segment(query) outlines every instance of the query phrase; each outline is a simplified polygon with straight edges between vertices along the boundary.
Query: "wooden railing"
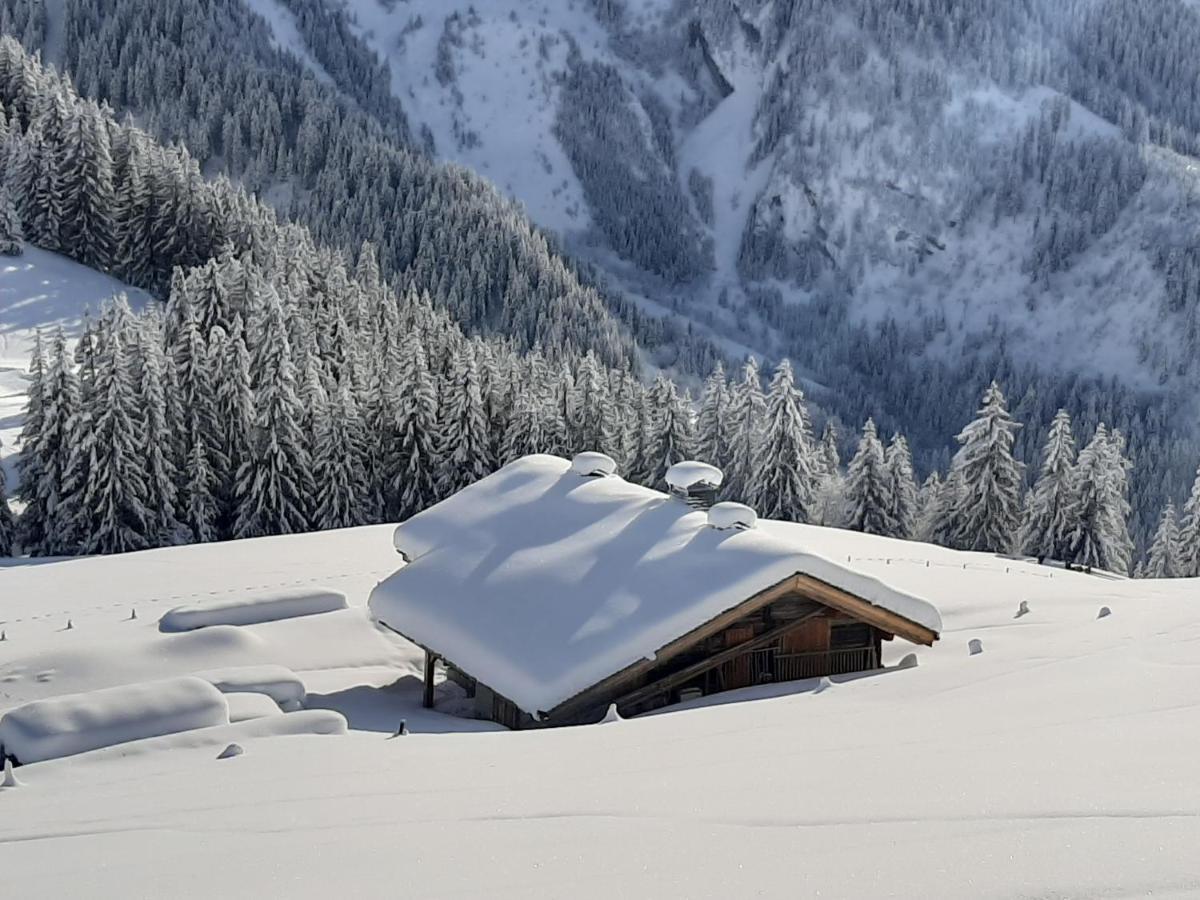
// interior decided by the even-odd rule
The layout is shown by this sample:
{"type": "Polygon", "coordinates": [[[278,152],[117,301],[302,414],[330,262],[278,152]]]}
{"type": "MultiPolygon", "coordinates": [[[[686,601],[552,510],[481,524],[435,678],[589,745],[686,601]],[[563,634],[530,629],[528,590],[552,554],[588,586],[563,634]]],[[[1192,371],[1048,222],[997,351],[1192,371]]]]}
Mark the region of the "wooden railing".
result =
{"type": "Polygon", "coordinates": [[[872,670],[879,666],[874,646],[834,650],[793,653],[781,653],[771,648],[751,651],[720,666],[720,684],[725,687],[774,681],[788,681],[872,670]]]}

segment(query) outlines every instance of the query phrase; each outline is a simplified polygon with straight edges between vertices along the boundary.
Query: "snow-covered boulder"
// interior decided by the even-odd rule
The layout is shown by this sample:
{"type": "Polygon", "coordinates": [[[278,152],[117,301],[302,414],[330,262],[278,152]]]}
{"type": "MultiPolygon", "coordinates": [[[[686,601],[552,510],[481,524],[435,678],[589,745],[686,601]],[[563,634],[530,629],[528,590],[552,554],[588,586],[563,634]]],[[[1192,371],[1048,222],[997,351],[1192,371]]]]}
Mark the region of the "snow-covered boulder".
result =
{"type": "Polygon", "coordinates": [[[163,615],[159,624],[160,631],[167,632],[187,631],[215,625],[251,625],[337,611],[349,607],[345,595],[340,592],[323,588],[304,588],[278,591],[250,597],[241,597],[200,604],[189,604],[173,608],[163,615]]]}
{"type": "Polygon", "coordinates": [[[275,665],[260,665],[209,670],[195,673],[197,677],[204,679],[224,694],[260,694],[268,697],[285,710],[301,708],[306,699],[306,687],[297,675],[286,667],[275,665]]]}
{"type": "Polygon", "coordinates": [[[223,694],[207,681],[196,677],[184,676],[35,701],[8,711],[0,720],[0,750],[24,764],[69,756],[117,744],[197,729],[229,724],[228,706],[223,694]]]}
{"type": "Polygon", "coordinates": [[[712,527],[719,530],[748,529],[755,528],[757,521],[757,514],[755,510],[743,504],[731,502],[722,502],[716,504],[708,510],[708,524],[712,527]]]}
{"type": "Polygon", "coordinates": [[[598,476],[610,476],[616,474],[617,467],[615,461],[609,456],[600,452],[587,451],[576,454],[573,458],[571,464],[572,471],[585,477],[598,476]]]}

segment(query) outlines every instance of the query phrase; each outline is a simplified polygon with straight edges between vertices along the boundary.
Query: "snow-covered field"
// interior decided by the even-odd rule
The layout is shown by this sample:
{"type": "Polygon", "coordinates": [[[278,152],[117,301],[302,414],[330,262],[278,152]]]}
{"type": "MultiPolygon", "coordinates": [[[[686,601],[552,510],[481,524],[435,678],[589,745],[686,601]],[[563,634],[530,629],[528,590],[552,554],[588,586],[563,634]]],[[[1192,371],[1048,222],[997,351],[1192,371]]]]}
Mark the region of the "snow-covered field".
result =
{"type": "Polygon", "coordinates": [[[231,667],[281,665],[304,681],[309,710],[241,721],[16,769],[19,787],[0,790],[0,871],[21,896],[449,896],[926,897],[1195,896],[1200,889],[1200,781],[1194,777],[1200,731],[1200,599],[1195,582],[1136,582],[798,525],[811,548],[938,604],[946,629],[935,648],[889,647],[890,663],[914,651],[920,664],[816,688],[812,682],[742,692],[637,720],[542,732],[473,734],[485,724],[420,710],[416,650],[374,628],[363,609],[369,590],[398,564],[388,526],[0,568],[0,711],[37,698],[231,667]],[[259,624],[161,635],[156,618],[174,605],[302,589],[306,585],[343,591],[351,609],[259,624]],[[340,736],[311,721],[315,709],[337,709],[350,725],[340,736]],[[232,759],[215,758],[233,741],[246,751],[232,759]],[[412,734],[390,739],[402,717],[412,734]]]}
{"type": "Polygon", "coordinates": [[[106,299],[121,291],[126,292],[135,308],[147,301],[146,295],[108,276],[73,262],[60,255],[27,246],[22,257],[0,259],[0,443],[0,463],[8,474],[10,491],[16,484],[11,458],[17,450],[16,442],[20,432],[28,385],[26,376],[36,333],[39,328],[48,336],[59,325],[71,341],[78,337],[85,312],[97,313],[106,299]]]}

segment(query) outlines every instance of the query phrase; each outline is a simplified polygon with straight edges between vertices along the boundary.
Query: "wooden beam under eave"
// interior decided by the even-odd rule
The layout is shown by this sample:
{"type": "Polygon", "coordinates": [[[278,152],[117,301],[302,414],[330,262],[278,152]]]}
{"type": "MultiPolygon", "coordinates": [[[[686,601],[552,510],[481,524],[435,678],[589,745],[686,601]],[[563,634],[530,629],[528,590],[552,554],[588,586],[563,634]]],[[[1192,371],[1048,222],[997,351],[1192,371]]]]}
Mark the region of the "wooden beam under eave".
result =
{"type": "Polygon", "coordinates": [[[437,657],[429,650],[425,649],[424,676],[424,688],[423,693],[422,706],[427,709],[432,709],[434,705],[434,679],[437,657]]]}
{"type": "Polygon", "coordinates": [[[877,628],[886,633],[901,637],[914,643],[930,646],[939,638],[938,633],[889,610],[883,608],[809,575],[799,574],[795,578],[797,591],[803,595],[877,628]]]}

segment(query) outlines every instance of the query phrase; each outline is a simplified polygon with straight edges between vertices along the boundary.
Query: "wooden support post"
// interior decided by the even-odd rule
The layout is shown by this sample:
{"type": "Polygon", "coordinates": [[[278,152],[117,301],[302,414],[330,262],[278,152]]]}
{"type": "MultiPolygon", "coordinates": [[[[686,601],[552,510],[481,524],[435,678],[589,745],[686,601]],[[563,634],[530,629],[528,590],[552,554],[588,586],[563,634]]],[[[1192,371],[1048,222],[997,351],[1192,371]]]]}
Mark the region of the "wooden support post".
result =
{"type": "Polygon", "coordinates": [[[427,649],[425,653],[424,678],[424,686],[422,706],[427,709],[432,709],[434,705],[434,676],[437,656],[427,649]]]}

